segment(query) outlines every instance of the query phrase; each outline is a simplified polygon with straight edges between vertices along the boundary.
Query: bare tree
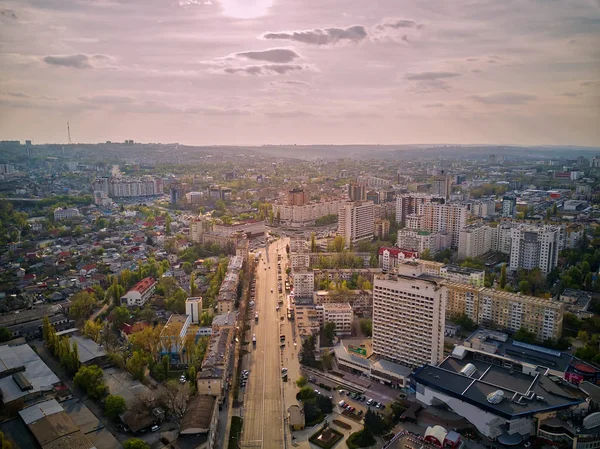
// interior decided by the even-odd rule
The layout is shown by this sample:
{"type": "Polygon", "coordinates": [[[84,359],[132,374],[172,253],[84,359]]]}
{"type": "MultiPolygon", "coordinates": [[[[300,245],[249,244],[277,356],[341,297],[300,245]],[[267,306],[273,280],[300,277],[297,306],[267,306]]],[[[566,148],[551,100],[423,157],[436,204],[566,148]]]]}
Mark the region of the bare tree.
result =
{"type": "Polygon", "coordinates": [[[164,392],[161,397],[161,401],[170,413],[178,418],[182,418],[187,409],[187,404],[190,397],[190,389],[188,383],[182,384],[175,380],[171,380],[165,385],[164,392]]]}

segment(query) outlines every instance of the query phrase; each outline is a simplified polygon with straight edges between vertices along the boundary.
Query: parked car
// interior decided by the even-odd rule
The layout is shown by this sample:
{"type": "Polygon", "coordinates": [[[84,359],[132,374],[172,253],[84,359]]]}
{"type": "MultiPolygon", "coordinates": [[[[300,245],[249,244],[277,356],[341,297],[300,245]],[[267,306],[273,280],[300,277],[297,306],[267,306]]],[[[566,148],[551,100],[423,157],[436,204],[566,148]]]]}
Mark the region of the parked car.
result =
{"type": "Polygon", "coordinates": [[[154,425],[153,427],[152,425],[151,432],[158,432],[156,431],[160,430],[160,426],[156,425],[154,425]]]}

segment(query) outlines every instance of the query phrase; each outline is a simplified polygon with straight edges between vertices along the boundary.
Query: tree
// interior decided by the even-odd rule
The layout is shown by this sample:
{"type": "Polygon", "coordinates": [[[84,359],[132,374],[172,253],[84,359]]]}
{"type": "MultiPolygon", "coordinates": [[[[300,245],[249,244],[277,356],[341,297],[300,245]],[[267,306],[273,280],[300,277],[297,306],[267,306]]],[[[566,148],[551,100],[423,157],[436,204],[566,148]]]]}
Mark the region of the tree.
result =
{"type": "Polygon", "coordinates": [[[585,330],[580,330],[577,335],[577,339],[584,343],[585,344],[587,343],[589,339],[589,335],[588,334],[585,330]]]}
{"type": "Polygon", "coordinates": [[[97,302],[95,294],[84,291],[80,291],[71,297],[71,306],[69,312],[69,314],[74,320],[79,321],[86,319],[90,316],[97,302]]]}
{"type": "Polygon", "coordinates": [[[504,289],[506,284],[507,279],[506,272],[506,264],[504,263],[501,268],[501,270],[499,282],[499,287],[502,289],[504,289]]]}
{"type": "Polygon", "coordinates": [[[286,253],[289,254],[290,252],[290,248],[289,244],[286,244],[286,253]]]}
{"type": "Polygon", "coordinates": [[[333,239],[332,246],[333,250],[338,253],[343,251],[345,247],[345,240],[343,236],[342,235],[338,235],[333,239]]]}
{"type": "Polygon", "coordinates": [[[5,440],[4,436],[2,432],[0,432],[0,449],[12,449],[12,443],[9,441],[5,440]]]}
{"type": "Polygon", "coordinates": [[[310,251],[311,253],[315,253],[317,252],[317,248],[316,237],[315,232],[311,233],[311,238],[310,251]]]}
{"type": "Polygon", "coordinates": [[[421,257],[420,258],[424,260],[432,260],[431,252],[428,247],[421,253],[421,257]]]}
{"type": "Polygon", "coordinates": [[[381,416],[381,415],[370,410],[367,410],[364,419],[364,427],[369,430],[375,435],[380,435],[384,433],[387,429],[385,422],[381,416]]]}
{"type": "Polygon", "coordinates": [[[349,448],[360,448],[373,446],[377,442],[369,429],[365,427],[363,430],[353,433],[347,438],[346,443],[349,448]]]}
{"type": "Polygon", "coordinates": [[[362,332],[365,337],[371,337],[372,335],[372,320],[367,318],[360,320],[360,327],[362,332]]]}
{"type": "Polygon", "coordinates": [[[300,376],[296,381],[296,385],[300,388],[305,387],[307,383],[307,379],[303,376],[300,376]]]}
{"type": "Polygon", "coordinates": [[[134,379],[141,381],[144,379],[145,375],[146,367],[151,361],[151,356],[147,353],[140,351],[134,351],[132,356],[127,359],[126,365],[127,369],[131,374],[134,379]]]}
{"type": "Polygon", "coordinates": [[[8,329],[4,327],[0,327],[0,342],[4,342],[8,341],[12,338],[12,334],[8,329]]]}
{"type": "Polygon", "coordinates": [[[182,269],[186,274],[190,275],[192,272],[193,267],[191,263],[187,261],[182,263],[182,269]]]}
{"type": "Polygon", "coordinates": [[[126,410],[126,405],[125,400],[122,396],[109,394],[105,401],[105,415],[109,417],[110,419],[115,420],[126,410]]]}
{"type": "Polygon", "coordinates": [[[172,219],[170,215],[168,213],[165,218],[165,231],[166,235],[170,235],[171,233],[171,225],[172,219]]]}
{"type": "Polygon", "coordinates": [[[182,418],[186,411],[188,402],[190,395],[190,389],[188,383],[181,384],[176,380],[173,379],[168,381],[163,393],[162,400],[166,408],[174,415],[178,418],[182,418]]]}
{"type": "Polygon", "coordinates": [[[333,403],[331,399],[330,400],[328,396],[322,395],[317,395],[316,398],[316,404],[319,408],[324,414],[328,414],[332,412],[333,410],[333,403]]]}
{"type": "Polygon", "coordinates": [[[298,394],[299,399],[303,401],[306,401],[314,398],[316,395],[315,391],[310,387],[309,386],[305,386],[300,389],[300,390],[298,394]]]}
{"type": "Polygon", "coordinates": [[[131,315],[127,307],[123,306],[116,306],[112,311],[110,315],[114,323],[118,327],[123,324],[128,323],[131,319],[131,315]]]}
{"type": "Polygon", "coordinates": [[[104,384],[103,379],[103,372],[101,368],[96,365],[92,365],[88,366],[83,366],[79,369],[74,378],[75,385],[84,390],[89,397],[93,399],[99,399],[104,396],[108,389],[104,384]]]}
{"type": "Polygon", "coordinates": [[[513,335],[513,339],[519,341],[526,343],[532,344],[536,342],[536,334],[533,333],[522,327],[513,335]]]}
{"type": "Polygon", "coordinates": [[[316,364],[316,360],[314,352],[315,350],[315,345],[314,336],[310,335],[312,336],[307,337],[302,344],[301,354],[301,358],[300,362],[304,365],[309,366],[313,366],[316,364]]]}
{"type": "Polygon", "coordinates": [[[333,345],[333,339],[335,335],[335,323],[333,322],[326,322],[324,326],[324,333],[325,337],[331,346],[332,343],[333,345]]]}
{"type": "Polygon", "coordinates": [[[160,338],[161,328],[158,326],[147,326],[137,332],[132,333],[129,337],[130,342],[136,350],[145,352],[153,357],[155,357],[158,353],[160,342],[160,338]]]}
{"type": "Polygon", "coordinates": [[[150,446],[142,440],[138,438],[131,438],[127,440],[123,443],[123,445],[124,449],[150,449],[150,446]]]}

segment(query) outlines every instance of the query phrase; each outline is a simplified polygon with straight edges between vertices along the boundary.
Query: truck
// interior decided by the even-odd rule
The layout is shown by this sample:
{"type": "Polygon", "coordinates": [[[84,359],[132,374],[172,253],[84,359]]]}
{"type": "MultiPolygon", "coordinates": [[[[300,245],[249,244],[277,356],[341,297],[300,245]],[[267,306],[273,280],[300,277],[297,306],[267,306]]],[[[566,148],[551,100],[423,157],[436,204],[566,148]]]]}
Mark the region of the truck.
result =
{"type": "Polygon", "coordinates": [[[258,322],[259,317],[258,313],[255,313],[255,322],[258,322]]]}

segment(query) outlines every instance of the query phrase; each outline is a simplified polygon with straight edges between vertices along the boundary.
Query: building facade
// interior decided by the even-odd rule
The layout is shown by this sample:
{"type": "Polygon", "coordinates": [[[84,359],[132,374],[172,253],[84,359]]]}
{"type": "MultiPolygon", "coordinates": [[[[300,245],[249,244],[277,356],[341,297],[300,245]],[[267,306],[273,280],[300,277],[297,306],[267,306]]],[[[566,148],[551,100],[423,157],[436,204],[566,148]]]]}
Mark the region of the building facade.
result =
{"type": "Polygon", "coordinates": [[[560,247],[560,228],[552,226],[546,226],[542,227],[525,225],[521,225],[511,230],[511,242],[510,261],[509,266],[511,271],[515,271],[520,268],[528,270],[539,268],[545,273],[549,273],[553,268],[557,266],[560,247]]]}
{"type": "Polygon", "coordinates": [[[353,318],[353,309],[349,303],[325,303],[323,306],[323,319],[324,323],[331,322],[335,324],[335,334],[339,337],[351,334],[353,318]]]}
{"type": "Polygon", "coordinates": [[[343,236],[347,246],[350,246],[362,240],[370,240],[373,238],[374,226],[374,204],[369,201],[358,201],[345,204],[339,209],[338,222],[338,234],[343,236]]]}
{"type": "Polygon", "coordinates": [[[142,307],[152,296],[156,288],[157,282],[152,278],[148,277],[141,280],[124,295],[121,299],[121,304],[130,307],[142,307]]]}

